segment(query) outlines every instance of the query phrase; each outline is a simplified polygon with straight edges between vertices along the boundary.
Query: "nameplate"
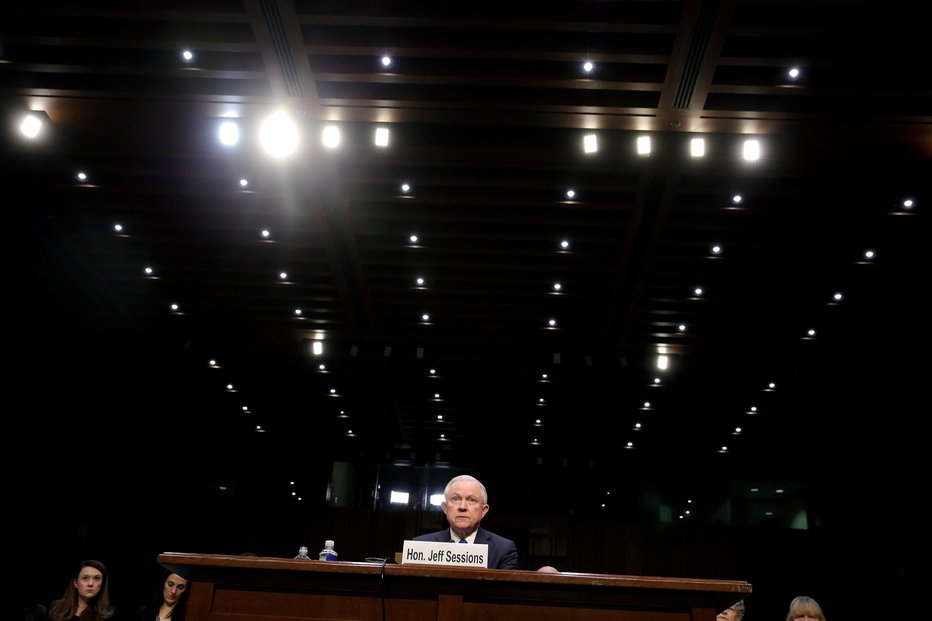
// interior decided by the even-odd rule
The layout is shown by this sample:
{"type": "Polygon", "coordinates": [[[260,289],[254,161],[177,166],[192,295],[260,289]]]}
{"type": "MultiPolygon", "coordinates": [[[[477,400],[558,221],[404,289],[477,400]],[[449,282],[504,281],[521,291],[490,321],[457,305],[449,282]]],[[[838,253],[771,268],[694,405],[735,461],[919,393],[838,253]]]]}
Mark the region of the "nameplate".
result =
{"type": "Polygon", "coordinates": [[[401,558],[401,564],[410,564],[488,568],[488,544],[467,544],[440,542],[404,540],[401,558]]]}

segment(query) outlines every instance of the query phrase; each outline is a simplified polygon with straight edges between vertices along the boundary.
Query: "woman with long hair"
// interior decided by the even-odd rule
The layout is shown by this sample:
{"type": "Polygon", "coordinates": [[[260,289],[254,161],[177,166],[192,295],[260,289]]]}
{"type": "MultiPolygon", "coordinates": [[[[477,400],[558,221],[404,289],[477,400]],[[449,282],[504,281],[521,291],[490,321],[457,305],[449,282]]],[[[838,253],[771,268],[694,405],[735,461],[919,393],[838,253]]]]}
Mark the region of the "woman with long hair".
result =
{"type": "Polygon", "coordinates": [[[110,604],[108,582],[108,574],[104,564],[96,560],[85,560],[79,564],[77,574],[73,579],[69,580],[62,597],[51,604],[48,613],[48,621],[103,621],[111,618],[114,612],[110,604]]]}
{"type": "Polygon", "coordinates": [[[141,607],[137,612],[136,621],[184,621],[188,592],[188,581],[177,573],[168,573],[164,578],[160,595],[157,600],[150,605],[141,607]]]}

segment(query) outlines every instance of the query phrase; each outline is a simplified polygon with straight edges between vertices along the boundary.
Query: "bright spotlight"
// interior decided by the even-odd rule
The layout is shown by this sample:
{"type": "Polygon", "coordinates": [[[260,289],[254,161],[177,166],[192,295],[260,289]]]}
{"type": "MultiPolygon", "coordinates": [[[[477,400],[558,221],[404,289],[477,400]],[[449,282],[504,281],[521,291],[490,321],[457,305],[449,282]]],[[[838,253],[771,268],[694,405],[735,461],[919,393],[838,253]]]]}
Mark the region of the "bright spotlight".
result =
{"type": "Polygon", "coordinates": [[[19,130],[26,138],[33,139],[37,138],[42,129],[42,121],[36,114],[27,114],[24,118],[20,125],[19,130]]]}
{"type": "Polygon", "coordinates": [[[690,142],[690,150],[691,156],[696,157],[703,157],[705,154],[705,142],[703,138],[693,138],[690,142]]]}
{"type": "Polygon", "coordinates": [[[376,146],[383,147],[387,147],[389,144],[389,129],[384,127],[380,127],[375,130],[374,138],[374,142],[376,146]]]}
{"type": "Polygon", "coordinates": [[[328,125],[323,128],[321,137],[323,145],[327,148],[333,149],[339,146],[341,140],[341,136],[339,128],[332,125],[328,125]]]}
{"type": "Polygon", "coordinates": [[[223,121],[218,128],[218,137],[221,143],[226,146],[232,146],[237,144],[239,140],[239,126],[234,121],[223,121]]]}
{"type": "Polygon", "coordinates": [[[265,120],[260,127],[260,143],[269,155],[276,158],[281,158],[289,156],[297,150],[298,142],[298,129],[294,122],[283,112],[277,112],[265,120]]]}
{"type": "Polygon", "coordinates": [[[641,136],[637,138],[637,153],[640,155],[647,155],[651,153],[651,140],[649,136],[641,136]]]}

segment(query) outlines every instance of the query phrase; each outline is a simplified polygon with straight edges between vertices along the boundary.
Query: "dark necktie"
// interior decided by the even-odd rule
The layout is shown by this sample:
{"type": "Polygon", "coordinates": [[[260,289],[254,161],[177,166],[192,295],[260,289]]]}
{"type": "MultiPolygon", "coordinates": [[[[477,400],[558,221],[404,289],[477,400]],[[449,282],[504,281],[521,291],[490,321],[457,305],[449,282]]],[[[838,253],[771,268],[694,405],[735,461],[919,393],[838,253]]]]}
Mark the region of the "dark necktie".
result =
{"type": "Polygon", "coordinates": [[[463,544],[468,543],[467,539],[466,538],[462,538],[458,543],[463,544]]]}

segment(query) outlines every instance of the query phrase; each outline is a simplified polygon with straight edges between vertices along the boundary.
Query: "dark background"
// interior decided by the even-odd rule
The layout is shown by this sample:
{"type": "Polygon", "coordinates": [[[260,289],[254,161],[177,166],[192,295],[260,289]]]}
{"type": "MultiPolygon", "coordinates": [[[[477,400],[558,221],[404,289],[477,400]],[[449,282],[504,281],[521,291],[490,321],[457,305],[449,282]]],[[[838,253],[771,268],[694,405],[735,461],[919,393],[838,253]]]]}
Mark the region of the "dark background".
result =
{"type": "Polygon", "coordinates": [[[932,118],[932,78],[922,2],[751,1],[577,2],[523,10],[398,2],[353,3],[216,0],[204,3],[5,3],[0,16],[0,108],[5,122],[0,167],[4,229],[4,459],[14,610],[58,598],[82,559],[99,558],[112,570],[112,600],[124,616],[158,590],[157,554],[166,551],[294,556],[303,544],[313,553],[330,537],[344,561],[391,555],[409,538],[444,524],[424,500],[454,474],[473,473],[490,488],[489,529],[515,540],[524,570],[550,564],[564,571],[746,580],[753,585],[748,620],[781,619],[794,595],[815,596],[831,619],[914,613],[927,530],[920,522],[926,471],[927,329],[924,312],[932,118]],[[278,105],[295,115],[305,149],[296,160],[274,164],[255,153],[252,131],[278,105]],[[239,151],[223,151],[213,141],[216,121],[232,113],[247,132],[239,151]],[[51,124],[46,141],[24,144],[16,134],[17,118],[40,109],[51,124]],[[325,152],[314,138],[326,122],[345,131],[341,151],[325,152]],[[736,156],[744,137],[760,138],[765,157],[750,166],[736,156]],[[651,386],[658,347],[667,346],[673,363],[660,388],[651,386]],[[689,137],[706,136],[710,153],[699,162],[684,155],[689,137]],[[392,128],[392,148],[373,149],[370,133],[377,124],[392,128]],[[650,158],[636,157],[633,142],[645,132],[655,141],[650,158]],[[389,507],[386,494],[395,487],[412,493],[408,507],[389,507]],[[598,156],[579,154],[582,134],[599,135],[598,156]],[[318,335],[326,345],[320,359],[306,352],[318,335]],[[580,60],[592,57],[598,71],[581,76],[580,60]],[[192,65],[177,56],[185,45],[196,52],[192,65]],[[784,77],[791,64],[803,69],[799,82],[784,77]],[[383,52],[396,58],[390,71],[378,66],[383,52]],[[572,253],[555,251],[563,238],[573,239],[572,253]],[[424,238],[418,249],[404,241],[414,231],[424,238]],[[724,244],[724,257],[709,257],[712,243],[724,244]]]}

